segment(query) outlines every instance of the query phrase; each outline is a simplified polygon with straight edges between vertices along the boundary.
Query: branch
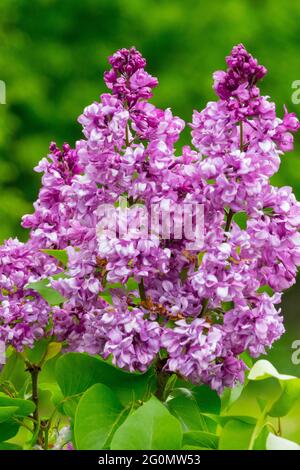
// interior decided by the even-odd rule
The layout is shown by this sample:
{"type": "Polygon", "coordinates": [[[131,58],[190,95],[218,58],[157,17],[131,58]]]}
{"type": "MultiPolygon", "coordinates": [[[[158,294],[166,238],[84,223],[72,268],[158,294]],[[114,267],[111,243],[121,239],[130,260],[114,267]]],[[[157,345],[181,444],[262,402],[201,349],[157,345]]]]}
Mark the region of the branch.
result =
{"type": "Polygon", "coordinates": [[[40,445],[43,445],[43,439],[42,432],[40,429],[39,405],[38,383],[38,379],[39,375],[41,369],[39,365],[32,364],[26,361],[27,369],[31,376],[32,390],[32,395],[31,399],[35,405],[35,409],[33,413],[32,417],[34,421],[34,425],[33,434],[37,433],[37,440],[40,445]]]}
{"type": "Polygon", "coordinates": [[[234,214],[234,213],[231,208],[227,214],[227,216],[225,228],[225,232],[228,232],[230,230],[232,221],[234,214]]]}
{"type": "Polygon", "coordinates": [[[145,290],[143,278],[142,278],[139,284],[139,292],[141,301],[144,302],[147,300],[145,290]]]}

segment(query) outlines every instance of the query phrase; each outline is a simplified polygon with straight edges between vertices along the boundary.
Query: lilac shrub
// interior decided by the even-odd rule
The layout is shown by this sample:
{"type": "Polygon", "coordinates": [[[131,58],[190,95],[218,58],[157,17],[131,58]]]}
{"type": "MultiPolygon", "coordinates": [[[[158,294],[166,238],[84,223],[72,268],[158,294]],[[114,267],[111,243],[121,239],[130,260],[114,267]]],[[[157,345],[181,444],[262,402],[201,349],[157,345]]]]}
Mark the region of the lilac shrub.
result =
{"type": "MultiPolygon", "coordinates": [[[[218,392],[243,380],[246,366],[240,356],[245,351],[254,357],[264,354],[284,332],[282,314],[276,307],[280,302],[282,292],[294,284],[300,260],[300,206],[289,187],[278,188],[271,185],[270,179],[279,169],[282,153],[293,150],[293,134],[300,127],[296,116],[285,109],[283,118],[277,117],[274,103],[260,93],[258,83],[268,71],[239,44],[226,59],[228,70],[214,72],[214,89],[218,98],[200,111],[194,111],[191,127],[192,146],[184,146],[180,152],[174,148],[186,124],[169,109],[159,109],[149,102],[158,80],[145,71],[146,61],[135,48],[118,50],[109,60],[111,67],[103,76],[110,93],[102,93],[99,100],[86,107],[79,119],[83,129],[83,138],[77,142],[74,149],[64,143],[62,151],[52,142],[49,155],[40,162],[35,171],[43,173],[42,186],[32,214],[23,217],[23,227],[30,229],[30,239],[25,245],[10,239],[1,249],[0,272],[1,276],[0,339],[20,350],[44,336],[63,343],[66,349],[98,355],[129,371],[145,371],[153,364],[166,375],[173,373],[195,384],[205,383],[218,392]],[[185,204],[201,204],[204,208],[204,243],[201,249],[190,249],[188,237],[164,239],[158,235],[146,238],[130,231],[126,237],[99,237],[97,228],[100,221],[99,206],[112,203],[118,213],[118,201],[122,195],[133,208],[137,203],[149,211],[154,203],[176,208],[185,204]],[[49,276],[52,287],[64,297],[64,302],[51,308],[36,291],[24,290],[26,284],[49,276]],[[62,264],[41,250],[66,250],[69,265],[62,276],[52,276],[63,271],[62,264]]],[[[135,218],[134,210],[129,213],[135,218]]]]}

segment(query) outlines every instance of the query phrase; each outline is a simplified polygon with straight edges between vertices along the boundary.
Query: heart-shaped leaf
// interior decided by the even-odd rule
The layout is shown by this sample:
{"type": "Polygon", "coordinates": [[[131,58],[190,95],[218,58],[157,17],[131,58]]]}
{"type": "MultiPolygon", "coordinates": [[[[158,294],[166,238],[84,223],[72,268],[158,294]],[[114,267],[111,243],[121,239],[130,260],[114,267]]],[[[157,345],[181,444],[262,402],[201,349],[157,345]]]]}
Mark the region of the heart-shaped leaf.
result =
{"type": "Polygon", "coordinates": [[[173,450],[181,448],[182,440],[182,434],[180,422],[173,416],[169,412],[165,406],[156,398],[154,396],[144,404],[127,418],[123,424],[117,430],[112,440],[111,449],[116,450],[173,450]]]}
{"type": "Polygon", "coordinates": [[[248,376],[249,380],[254,380],[258,381],[273,378],[277,379],[281,389],[281,393],[274,399],[266,405],[268,414],[274,417],[283,417],[288,413],[300,396],[300,379],[289,375],[280,374],[272,364],[265,360],[260,360],[255,363],[248,376]]]}
{"type": "Polygon", "coordinates": [[[144,374],[134,374],[125,372],[111,365],[100,358],[82,353],[69,353],[60,357],[57,361],[55,371],[56,378],[64,396],[73,398],[75,395],[78,399],[81,394],[93,385],[97,383],[102,383],[113,389],[121,402],[125,405],[134,400],[140,399],[144,399],[149,391],[152,381],[153,374],[151,370],[144,374]]]}
{"type": "Polygon", "coordinates": [[[76,448],[80,450],[99,450],[104,448],[108,448],[113,435],[117,428],[125,418],[128,411],[121,405],[113,391],[103,384],[95,384],[83,394],[79,402],[75,415],[74,432],[76,448]]]}

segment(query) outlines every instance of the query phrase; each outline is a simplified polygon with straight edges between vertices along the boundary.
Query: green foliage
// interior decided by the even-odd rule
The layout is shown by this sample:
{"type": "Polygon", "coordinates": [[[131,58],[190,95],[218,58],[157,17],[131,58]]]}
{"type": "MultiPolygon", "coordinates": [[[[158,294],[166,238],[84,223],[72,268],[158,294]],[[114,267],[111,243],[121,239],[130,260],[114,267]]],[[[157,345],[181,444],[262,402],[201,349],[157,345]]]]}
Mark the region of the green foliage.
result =
{"type": "Polygon", "coordinates": [[[280,374],[272,364],[265,360],[258,360],[250,370],[244,385],[230,391],[225,390],[221,398],[212,390],[205,385],[194,386],[172,375],[164,401],[160,401],[156,396],[157,386],[155,367],[144,374],[124,372],[98,357],[80,353],[69,353],[61,355],[57,342],[37,343],[32,351],[23,354],[11,353],[8,362],[0,373],[0,449],[30,449],[39,441],[45,447],[45,441],[41,441],[40,428],[34,426],[32,419],[36,405],[28,398],[31,393],[29,372],[30,366],[29,359],[42,367],[39,377],[39,416],[48,427],[47,433],[53,446],[55,439],[54,429],[70,424],[72,442],[75,448],[81,450],[98,450],[102,449],[125,450],[171,450],[175,449],[228,450],[300,449],[296,438],[286,431],[285,422],[299,403],[299,379],[293,376],[280,374]],[[25,378],[19,381],[15,380],[13,372],[16,366],[20,374],[19,360],[23,361],[25,378]]]}
{"type": "Polygon", "coordinates": [[[92,386],[84,393],[79,402],[76,411],[74,422],[74,436],[76,449],[83,450],[95,450],[105,448],[109,448],[110,443],[114,433],[125,418],[128,411],[122,406],[113,390],[100,383],[92,386]]]}
{"type": "MultiPolygon", "coordinates": [[[[278,104],[279,115],[284,104],[299,115],[299,107],[291,102],[292,82],[299,78],[300,58],[298,51],[300,4],[292,0],[284,2],[223,1],[163,0],[129,0],[126,4],[121,0],[90,0],[82,2],[72,0],[0,1],[0,78],[7,84],[7,104],[0,107],[0,239],[17,235],[24,240],[28,234],[20,228],[21,215],[32,212],[32,203],[37,196],[41,177],[31,170],[47,153],[49,142],[55,140],[60,145],[67,140],[72,146],[81,136],[81,128],[75,121],[86,105],[94,101],[105,89],[101,75],[108,66],[106,57],[120,47],[136,46],[148,58],[149,72],[160,77],[160,85],[155,91],[154,102],[161,107],[171,106],[174,112],[190,122],[192,108],[204,108],[206,101],[215,99],[212,89],[212,71],[224,68],[224,57],[234,44],[241,42],[270,70],[262,85],[262,91],[278,104]]],[[[283,376],[263,361],[256,363],[244,385],[223,393],[222,400],[206,386],[190,387],[178,380],[166,404],[159,404],[152,396],[156,387],[153,369],[146,374],[127,374],[94,357],[72,353],[60,357],[58,344],[42,342],[31,351],[26,351],[27,359],[34,363],[42,363],[39,385],[43,418],[54,412],[53,425],[66,425],[71,418],[72,427],[85,396],[100,388],[109,387],[112,394],[129,415],[120,428],[131,425],[127,421],[145,410],[146,406],[157,402],[161,413],[174,419],[173,425],[183,433],[182,448],[189,449],[215,448],[298,449],[300,440],[299,421],[299,378],[283,376]]],[[[25,415],[32,412],[30,377],[24,366],[24,356],[9,351],[8,359],[0,374],[0,449],[18,449],[30,446],[31,434],[24,425],[32,429],[32,420],[25,415]]],[[[297,307],[300,292],[292,288],[285,298],[285,311],[288,334],[273,348],[268,358],[280,369],[298,376],[298,368],[290,362],[290,345],[300,324],[297,307]]],[[[280,173],[273,178],[274,185],[292,185],[299,200],[300,194],[299,169],[299,138],[294,152],[282,158],[280,173]]],[[[64,299],[44,281],[39,285],[31,285],[52,305],[58,305],[64,299]]],[[[62,265],[68,264],[65,250],[47,250],[48,255],[55,257],[62,265]]],[[[103,297],[111,303],[111,289],[126,287],[107,284],[103,297]]],[[[189,133],[187,127],[179,144],[188,143],[189,133]]],[[[242,216],[234,216],[241,227],[245,222],[242,216]]],[[[126,439],[118,430],[113,439],[126,439]]],[[[132,279],[129,291],[138,288],[132,279]]],[[[124,445],[132,445],[130,433],[124,445]]],[[[94,426],[94,436],[100,440],[100,436],[94,426]]]]}
{"type": "Polygon", "coordinates": [[[6,421],[10,418],[15,415],[17,410],[18,410],[18,407],[14,406],[1,406],[0,409],[0,423],[6,421]]]}
{"type": "Polygon", "coordinates": [[[135,400],[141,400],[145,399],[150,391],[153,384],[153,371],[150,371],[145,374],[130,374],[114,367],[97,356],[90,356],[86,354],[74,353],[69,353],[60,357],[56,365],[56,379],[65,398],[65,404],[71,401],[78,401],[81,395],[92,386],[98,383],[101,383],[113,389],[121,403],[125,406],[135,400]]]}
{"type": "Polygon", "coordinates": [[[219,450],[244,450],[248,449],[255,426],[255,425],[246,422],[238,419],[229,419],[223,428],[222,431],[219,444],[219,450]]]}
{"type": "Polygon", "coordinates": [[[19,429],[19,426],[14,420],[10,419],[2,423],[0,423],[0,440],[2,443],[9,439],[10,439],[16,435],[19,429]]]}
{"type": "Polygon", "coordinates": [[[0,393],[0,409],[1,411],[2,407],[7,408],[16,408],[11,416],[24,417],[29,415],[34,411],[35,407],[34,403],[32,401],[23,399],[13,398],[8,397],[5,393],[0,393]]]}
{"type": "Polygon", "coordinates": [[[52,306],[58,305],[64,302],[65,298],[57,291],[51,287],[49,279],[44,279],[42,280],[27,284],[26,288],[30,290],[31,289],[37,292],[52,306]]]}
{"type": "Polygon", "coordinates": [[[22,425],[24,418],[28,416],[34,412],[35,406],[33,402],[29,400],[22,399],[16,398],[11,397],[4,393],[0,393],[0,450],[10,450],[8,449],[16,450],[15,445],[5,442],[9,439],[13,438],[17,433],[19,429],[20,425],[22,425]]]}
{"type": "Polygon", "coordinates": [[[68,262],[68,255],[66,251],[67,250],[49,249],[43,249],[42,251],[46,254],[53,257],[59,261],[64,265],[62,266],[67,266],[68,262]]]}
{"type": "Polygon", "coordinates": [[[177,419],[172,416],[164,405],[156,398],[152,398],[131,414],[117,430],[112,440],[111,446],[111,450],[175,450],[181,448],[182,440],[182,432],[180,424],[177,419]]]}
{"type": "Polygon", "coordinates": [[[219,437],[215,434],[207,432],[199,431],[192,431],[188,432],[183,433],[183,447],[186,446],[193,446],[194,448],[211,449],[217,449],[218,447],[219,437]]]}
{"type": "MultiPolygon", "coordinates": [[[[299,106],[292,103],[292,82],[299,78],[300,63],[299,44],[300,4],[292,0],[281,2],[244,0],[214,1],[175,0],[171,1],[139,0],[86,0],[34,0],[0,0],[0,79],[5,81],[7,88],[7,104],[0,107],[0,240],[17,235],[22,239],[27,239],[27,232],[19,227],[22,214],[33,212],[32,203],[37,197],[41,176],[31,171],[37,162],[48,153],[49,141],[55,140],[60,145],[67,140],[72,146],[81,136],[81,128],[75,120],[85,106],[98,98],[106,89],[102,80],[102,73],[108,68],[107,56],[120,47],[136,46],[147,57],[149,72],[159,77],[160,83],[154,94],[154,102],[161,107],[171,106],[174,112],[190,123],[192,109],[204,107],[207,101],[216,99],[212,90],[212,72],[225,67],[224,58],[234,44],[241,42],[268,68],[269,73],[262,83],[262,92],[276,102],[280,115],[284,104],[299,115],[299,106]]],[[[87,378],[91,363],[86,359],[73,363],[66,358],[65,367],[57,366],[64,371],[74,368],[73,372],[57,372],[63,392],[59,388],[54,378],[55,358],[51,349],[40,376],[40,385],[63,414],[74,416],[80,396],[93,385],[102,382],[113,389],[124,406],[132,400],[145,400],[154,387],[151,374],[131,379],[131,375],[114,375],[113,380],[106,363],[92,378],[87,378]],[[79,395],[69,396],[64,387],[73,388],[60,376],[64,373],[76,384],[76,376],[80,375],[85,386],[80,388],[79,395]]],[[[258,383],[254,382],[224,393],[222,400],[222,414],[235,412],[242,416],[251,411],[256,419],[261,411],[253,394],[254,384],[262,400],[271,406],[268,417],[284,417],[288,438],[300,441],[300,430],[294,431],[300,415],[298,380],[293,379],[285,381],[275,378],[279,391],[277,396],[268,399],[271,377],[258,383]]],[[[287,334],[275,346],[267,358],[281,369],[298,376],[299,367],[291,363],[291,344],[300,326],[298,313],[299,291],[296,286],[284,296],[287,334]]],[[[220,416],[220,400],[203,387],[198,387],[191,404],[179,415],[179,404],[184,398],[177,399],[177,410],[169,410],[182,422],[195,422],[199,412],[210,432],[216,429],[217,423],[203,413],[220,416]],[[199,411],[192,413],[198,405],[199,411]]],[[[30,390],[29,379],[21,355],[11,354],[1,373],[0,385],[22,397],[30,390]]],[[[296,151],[283,157],[280,171],[273,179],[274,185],[291,185],[300,199],[300,182],[299,137],[296,137],[296,151]]],[[[32,286],[52,305],[58,304],[64,299],[45,282],[32,286]]],[[[17,424],[9,420],[0,424],[0,435],[15,435],[19,428],[17,424]]],[[[67,262],[65,250],[47,250],[48,254],[55,257],[64,266],[67,262]]],[[[123,286],[107,286],[101,297],[111,304],[111,289],[123,286]]],[[[43,354],[44,344],[35,348],[33,362],[39,362],[39,353],[43,354]]],[[[188,143],[189,131],[188,126],[179,143],[188,143]]],[[[243,226],[245,222],[243,216],[235,216],[236,222],[243,226]]],[[[129,290],[137,288],[133,283],[129,290]]],[[[203,255],[199,254],[199,265],[203,255]]],[[[259,436],[268,428],[264,427],[259,436]]]]}
{"type": "Polygon", "coordinates": [[[300,396],[300,379],[292,376],[279,374],[272,364],[264,360],[260,360],[253,367],[248,376],[249,380],[264,380],[272,377],[278,380],[281,387],[281,391],[279,395],[275,400],[265,404],[268,409],[268,415],[275,417],[281,417],[286,415],[300,396]]]}

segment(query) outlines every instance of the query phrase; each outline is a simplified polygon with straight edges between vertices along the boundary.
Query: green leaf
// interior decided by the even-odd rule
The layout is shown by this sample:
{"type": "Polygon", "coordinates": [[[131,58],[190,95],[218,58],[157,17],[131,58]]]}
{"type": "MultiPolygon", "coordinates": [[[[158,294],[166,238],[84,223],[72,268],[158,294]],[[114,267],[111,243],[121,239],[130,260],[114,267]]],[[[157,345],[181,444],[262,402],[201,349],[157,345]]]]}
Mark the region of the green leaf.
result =
{"type": "Polygon", "coordinates": [[[42,249],[41,251],[55,258],[61,262],[64,266],[67,266],[68,262],[68,255],[66,251],[67,250],[49,249],[42,249]]]}
{"type": "Polygon", "coordinates": [[[281,383],[282,392],[280,396],[273,404],[271,408],[268,413],[271,417],[282,417],[288,414],[291,409],[300,396],[300,379],[297,378],[286,381],[280,381],[281,383]]]}
{"type": "MultiPolygon", "coordinates": [[[[19,354],[15,351],[13,351],[3,368],[0,375],[0,385],[8,381],[14,386],[16,390],[20,390],[28,378],[28,373],[25,372],[24,361],[19,354]]],[[[0,388],[1,391],[1,385],[0,388]]]]}
{"type": "Polygon", "coordinates": [[[18,424],[14,421],[11,419],[8,420],[2,423],[0,423],[0,441],[5,441],[9,439],[10,439],[16,435],[19,429],[19,424],[18,424]]]}
{"type": "Polygon", "coordinates": [[[130,277],[126,283],[126,287],[127,291],[135,291],[139,289],[139,286],[137,281],[132,277],[130,277]]]}
{"type": "Polygon", "coordinates": [[[49,279],[44,279],[39,281],[31,283],[26,285],[26,289],[30,289],[34,290],[40,294],[51,306],[59,305],[64,302],[65,302],[66,299],[57,291],[51,287],[49,279]]]}
{"type": "Polygon", "coordinates": [[[154,396],[128,417],[125,421],[117,430],[112,440],[111,445],[111,450],[173,450],[181,448],[182,438],[181,426],[178,420],[170,414],[166,407],[156,398],[154,396]]]}
{"type": "MultiPolygon", "coordinates": [[[[183,383],[186,387],[175,388],[171,394],[176,397],[184,397],[187,400],[185,405],[180,406],[181,410],[176,412],[173,408],[172,412],[181,422],[183,426],[183,430],[198,430],[200,429],[214,433],[216,429],[216,423],[206,414],[210,413],[218,415],[220,412],[221,406],[221,402],[220,398],[216,392],[206,385],[187,387],[191,384],[183,383]]],[[[178,400],[178,406],[180,403],[178,400]]],[[[183,398],[181,400],[183,403],[183,398]]]]}
{"type": "Polygon", "coordinates": [[[195,398],[201,412],[206,413],[219,414],[221,409],[221,400],[216,391],[212,390],[209,386],[205,385],[201,385],[193,388],[192,391],[193,395],[195,398]]]}
{"type": "Polygon", "coordinates": [[[222,396],[222,411],[227,410],[231,407],[231,405],[237,401],[241,395],[244,389],[244,385],[243,384],[239,384],[232,388],[233,389],[226,388],[223,393],[222,396]]]}
{"type": "Polygon", "coordinates": [[[207,451],[212,449],[210,449],[205,447],[201,447],[189,445],[185,445],[180,449],[183,450],[203,450],[207,451]]]}
{"type": "Polygon", "coordinates": [[[255,440],[253,447],[253,450],[266,450],[266,442],[269,434],[269,430],[267,425],[265,424],[255,440]]]}
{"type": "Polygon", "coordinates": [[[198,253],[197,257],[198,265],[199,267],[202,263],[202,261],[205,254],[205,251],[198,253]]]}
{"type": "Polygon", "coordinates": [[[0,408],[3,407],[17,407],[17,411],[16,411],[15,415],[24,417],[29,415],[34,412],[35,406],[33,402],[29,400],[25,400],[16,398],[12,398],[8,396],[3,393],[0,393],[0,408]]]}
{"type": "Polygon", "coordinates": [[[54,411],[55,407],[52,400],[52,395],[51,391],[45,388],[38,387],[39,403],[39,415],[41,420],[47,419],[54,411]]]}
{"type": "Polygon", "coordinates": [[[300,450],[300,445],[294,442],[284,438],[277,436],[273,433],[269,433],[266,443],[266,446],[267,450],[300,450]]]}
{"type": "Polygon", "coordinates": [[[246,229],[247,225],[247,214],[244,212],[239,212],[235,214],[234,215],[233,220],[235,221],[242,230],[246,229]]]}
{"type": "Polygon", "coordinates": [[[63,401],[59,406],[58,408],[61,413],[71,417],[72,419],[75,415],[76,411],[80,398],[80,396],[75,396],[77,397],[66,397],[63,401]]]}
{"type": "Polygon", "coordinates": [[[124,285],[122,283],[118,282],[116,283],[107,283],[105,284],[106,290],[111,289],[119,289],[124,288],[124,285]]]}
{"type": "Polygon", "coordinates": [[[62,344],[57,342],[50,342],[47,347],[47,351],[43,359],[43,364],[44,364],[49,360],[53,358],[60,352],[62,348],[62,344]]]}
{"type": "Polygon", "coordinates": [[[133,400],[144,399],[149,392],[153,379],[153,373],[150,369],[146,374],[133,374],[122,371],[107,363],[97,356],[92,356],[82,353],[69,353],[62,356],[57,360],[55,371],[56,379],[62,391],[64,397],[71,397],[80,395],[93,385],[97,383],[102,383],[113,389],[121,402],[125,405],[133,400]]]}
{"type": "Polygon", "coordinates": [[[257,289],[257,293],[266,293],[271,297],[274,293],[274,292],[270,286],[268,285],[264,285],[257,289]]]}
{"type": "MultiPolygon", "coordinates": [[[[112,290],[115,289],[122,289],[127,291],[128,293],[134,291],[138,290],[138,284],[137,282],[133,277],[129,278],[126,284],[124,285],[118,282],[119,283],[115,283],[109,284],[108,282],[105,286],[105,290],[103,291],[99,294],[101,298],[102,298],[108,303],[112,305],[113,304],[112,295],[112,290]]],[[[140,299],[138,299],[139,301],[140,303],[140,299]]]]}
{"type": "Polygon", "coordinates": [[[252,368],[253,366],[253,359],[247,351],[245,351],[239,355],[239,358],[243,360],[247,367],[252,368]]]}
{"type": "Polygon", "coordinates": [[[112,296],[109,292],[105,291],[101,292],[99,293],[101,294],[99,294],[101,298],[107,302],[108,304],[112,305],[113,303],[112,296]]]}
{"type": "Polygon", "coordinates": [[[43,391],[48,391],[51,395],[51,402],[52,402],[54,406],[58,406],[63,399],[64,398],[62,394],[61,390],[59,386],[56,382],[41,382],[43,383],[39,383],[39,389],[43,391]]]}
{"type": "Polygon", "coordinates": [[[46,339],[42,339],[40,340],[35,342],[33,348],[26,348],[25,351],[25,355],[30,362],[36,364],[38,364],[46,353],[47,347],[48,344],[46,339]]]}
{"type": "Polygon", "coordinates": [[[179,275],[180,277],[181,282],[184,283],[186,281],[188,274],[188,268],[183,268],[180,273],[179,275]]]}
{"type": "Polygon", "coordinates": [[[234,419],[235,420],[251,425],[255,425],[257,421],[257,419],[251,416],[237,415],[218,415],[208,414],[205,416],[207,416],[213,420],[221,426],[225,426],[229,421],[234,419]]]}
{"type": "Polygon", "coordinates": [[[230,310],[234,308],[234,302],[232,301],[225,301],[227,302],[222,302],[221,305],[222,309],[224,312],[228,312],[230,310]]]}
{"type": "Polygon", "coordinates": [[[239,419],[234,419],[230,418],[223,428],[220,436],[219,445],[219,450],[247,450],[251,441],[251,439],[255,426],[254,424],[250,424],[239,419]]]}
{"type": "Polygon", "coordinates": [[[16,412],[18,409],[18,407],[14,406],[0,406],[0,423],[1,423],[7,420],[16,414],[16,412]]]}
{"type": "Polygon", "coordinates": [[[216,434],[200,431],[193,431],[191,432],[187,432],[183,433],[183,445],[187,445],[196,446],[203,448],[216,449],[218,448],[218,444],[219,438],[216,434]]]}
{"type": "Polygon", "coordinates": [[[278,380],[281,388],[281,393],[274,399],[268,405],[267,411],[270,416],[277,417],[285,416],[290,410],[299,398],[300,394],[300,379],[289,375],[280,374],[272,364],[265,360],[261,360],[255,363],[248,376],[249,380],[263,380],[269,378],[274,378],[278,380]]]}
{"type": "Polygon", "coordinates": [[[288,375],[280,374],[276,369],[269,361],[265,360],[258,360],[254,365],[250,371],[248,377],[249,380],[263,380],[267,378],[273,377],[278,379],[281,380],[287,380],[294,379],[295,377],[288,375]]]}
{"type": "Polygon", "coordinates": [[[79,401],[75,416],[74,432],[76,448],[80,450],[96,450],[108,448],[113,435],[117,428],[123,421],[126,417],[127,410],[121,405],[113,391],[103,384],[96,384],[86,391],[79,401]]]}
{"type": "Polygon", "coordinates": [[[167,406],[170,411],[181,423],[183,431],[194,430],[208,430],[207,427],[206,422],[199,409],[197,402],[193,396],[189,397],[182,395],[168,401],[167,406]]]}
{"type": "Polygon", "coordinates": [[[16,444],[11,443],[7,442],[0,442],[0,450],[22,450],[22,447],[16,444]]]}

